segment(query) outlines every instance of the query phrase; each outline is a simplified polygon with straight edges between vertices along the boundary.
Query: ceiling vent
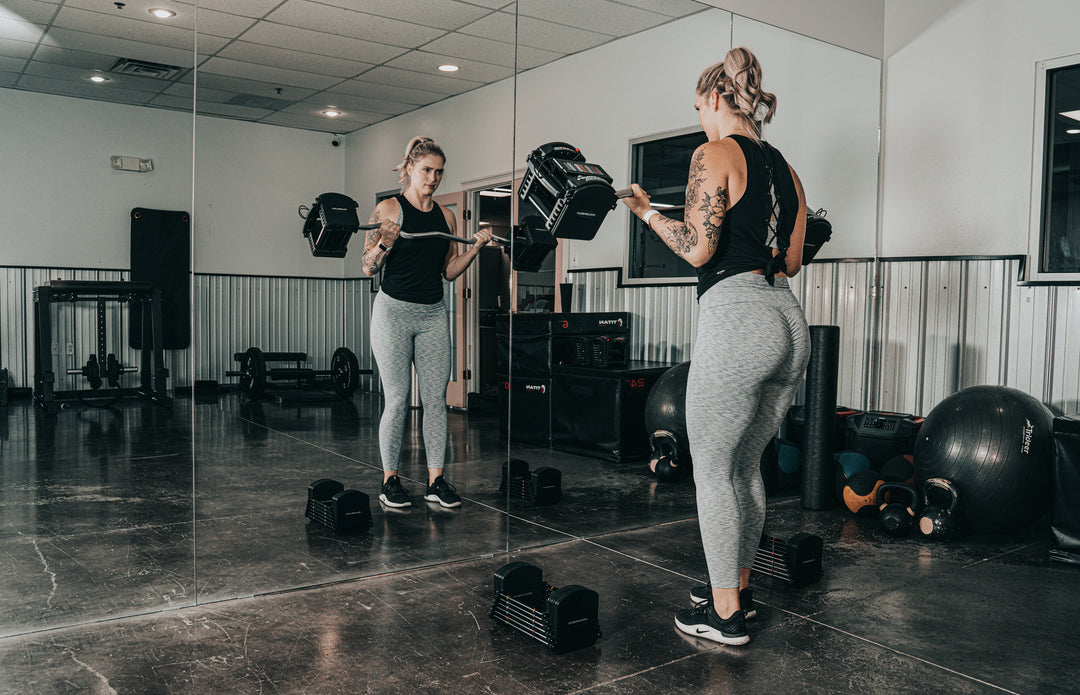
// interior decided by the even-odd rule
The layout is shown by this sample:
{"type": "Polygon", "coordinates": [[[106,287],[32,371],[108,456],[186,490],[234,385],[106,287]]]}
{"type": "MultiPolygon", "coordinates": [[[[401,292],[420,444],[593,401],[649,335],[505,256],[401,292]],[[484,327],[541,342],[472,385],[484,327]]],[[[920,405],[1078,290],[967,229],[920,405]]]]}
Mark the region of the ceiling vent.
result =
{"type": "Polygon", "coordinates": [[[176,66],[126,58],[118,58],[109,70],[109,72],[142,77],[166,80],[170,80],[179,75],[183,68],[176,66]]]}
{"type": "Polygon", "coordinates": [[[257,95],[240,93],[233,96],[224,102],[225,104],[249,107],[270,110],[279,110],[289,106],[293,105],[294,101],[257,95]]]}

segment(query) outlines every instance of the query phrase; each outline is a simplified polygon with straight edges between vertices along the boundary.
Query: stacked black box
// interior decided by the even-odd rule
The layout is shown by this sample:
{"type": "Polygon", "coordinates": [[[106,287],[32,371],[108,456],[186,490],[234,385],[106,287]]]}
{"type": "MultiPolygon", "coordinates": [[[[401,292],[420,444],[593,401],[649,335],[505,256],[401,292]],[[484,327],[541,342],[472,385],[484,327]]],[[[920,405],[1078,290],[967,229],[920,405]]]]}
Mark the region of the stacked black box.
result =
{"type": "Polygon", "coordinates": [[[605,367],[621,367],[625,365],[629,354],[628,344],[630,329],[630,315],[626,312],[554,313],[551,325],[551,365],[563,365],[605,367]]]}
{"type": "Polygon", "coordinates": [[[515,374],[512,378],[502,381],[500,417],[500,432],[506,433],[509,426],[511,440],[550,448],[551,440],[551,404],[552,382],[549,377],[519,376],[515,374]]]}
{"type": "Polygon", "coordinates": [[[649,435],[645,425],[645,406],[649,393],[659,377],[674,364],[633,361],[618,369],[566,366],[554,366],[552,376],[552,449],[615,461],[646,457],[650,451],[649,435]]]}

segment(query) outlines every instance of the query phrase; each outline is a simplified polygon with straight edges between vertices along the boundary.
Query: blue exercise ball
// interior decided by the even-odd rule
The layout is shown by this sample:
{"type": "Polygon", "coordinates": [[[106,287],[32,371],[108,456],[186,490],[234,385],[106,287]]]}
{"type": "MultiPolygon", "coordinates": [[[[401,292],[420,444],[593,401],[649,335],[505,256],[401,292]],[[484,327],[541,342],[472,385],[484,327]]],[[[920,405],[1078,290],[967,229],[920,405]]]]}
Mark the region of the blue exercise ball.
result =
{"type": "Polygon", "coordinates": [[[957,487],[959,494],[958,514],[970,530],[997,533],[1011,532],[1029,525],[1049,511],[1053,450],[1053,413],[1038,400],[1020,390],[999,386],[976,386],[964,389],[942,400],[927,416],[916,440],[914,462],[916,480],[920,486],[929,478],[946,478],[957,487]]]}

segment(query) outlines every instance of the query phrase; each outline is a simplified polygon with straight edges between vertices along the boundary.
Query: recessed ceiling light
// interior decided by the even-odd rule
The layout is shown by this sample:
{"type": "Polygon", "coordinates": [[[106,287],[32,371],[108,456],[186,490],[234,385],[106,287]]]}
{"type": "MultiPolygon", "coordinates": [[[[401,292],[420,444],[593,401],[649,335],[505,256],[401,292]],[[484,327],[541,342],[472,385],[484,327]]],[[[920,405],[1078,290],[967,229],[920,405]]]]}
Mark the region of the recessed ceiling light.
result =
{"type": "Polygon", "coordinates": [[[1065,131],[1065,133],[1071,135],[1075,135],[1080,134],[1080,129],[1069,129],[1065,131]]]}
{"type": "Polygon", "coordinates": [[[101,83],[109,81],[108,78],[101,75],[91,75],[88,79],[93,82],[97,83],[101,83]]]}
{"type": "Polygon", "coordinates": [[[450,64],[439,65],[438,70],[445,72],[455,72],[459,70],[459,66],[450,64]]]}
{"type": "Polygon", "coordinates": [[[342,112],[332,108],[322,111],[323,115],[333,118],[342,115],[342,112]]]}
{"type": "Polygon", "coordinates": [[[163,19],[167,19],[176,16],[176,12],[168,9],[160,8],[152,8],[148,10],[150,14],[158,18],[163,19]]]}

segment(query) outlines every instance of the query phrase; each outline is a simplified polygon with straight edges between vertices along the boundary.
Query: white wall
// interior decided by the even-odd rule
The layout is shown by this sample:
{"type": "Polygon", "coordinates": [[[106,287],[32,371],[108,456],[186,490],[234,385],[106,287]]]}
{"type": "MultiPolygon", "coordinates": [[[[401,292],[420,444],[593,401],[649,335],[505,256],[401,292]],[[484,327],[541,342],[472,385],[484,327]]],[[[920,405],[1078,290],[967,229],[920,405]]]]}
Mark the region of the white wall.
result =
{"type": "MultiPolygon", "coordinates": [[[[707,4],[730,11],[735,14],[859,52],[873,57],[882,58],[883,52],[884,0],[770,0],[766,3],[759,0],[700,0],[707,4]]],[[[938,3],[947,0],[911,0],[911,2],[938,3]]]]}
{"type": "MultiPolygon", "coordinates": [[[[630,140],[700,125],[692,101],[699,71],[724,57],[730,38],[758,53],[765,71],[764,87],[779,96],[778,113],[764,136],[781,149],[802,178],[811,205],[828,209],[835,237],[822,253],[821,258],[866,257],[875,254],[877,155],[880,61],[717,9],[671,23],[519,75],[517,136],[519,159],[543,142],[561,139],[580,148],[588,161],[602,165],[621,187],[626,186],[630,171],[630,140]]],[[[569,269],[621,267],[624,261],[629,213],[621,204],[608,217],[591,242],[562,241],[569,269]]]]}
{"type": "Polygon", "coordinates": [[[973,0],[949,4],[949,11],[941,15],[941,6],[900,0],[886,0],[886,45],[895,52],[887,58],[882,187],[882,252],[883,256],[1001,255],[1026,253],[1033,149],[1035,62],[1080,52],[1076,29],[1080,24],[1080,3],[1070,0],[1033,0],[1024,4],[1000,0],[973,0]],[[927,28],[912,37],[919,25],[927,28]]]}
{"type": "MultiPolygon", "coordinates": [[[[463,190],[467,182],[499,175],[509,178],[515,159],[512,149],[512,136],[514,124],[512,79],[499,82],[363,129],[345,137],[345,192],[359,202],[360,221],[365,222],[374,206],[376,193],[398,189],[398,173],[392,170],[402,159],[405,145],[415,135],[426,135],[438,142],[447,156],[446,172],[438,193],[447,193],[463,190]]],[[[349,253],[345,260],[347,277],[361,277],[360,253],[349,253]]],[[[524,154],[516,158],[523,161],[524,154]]]]}
{"type": "Polygon", "coordinates": [[[345,147],[332,147],[329,134],[209,117],[196,118],[195,260],[194,271],[202,273],[298,276],[305,277],[343,277],[344,262],[340,259],[313,257],[301,232],[304,223],[296,209],[301,205],[311,206],[316,196],[325,192],[343,192],[345,147]]]}
{"type": "Polygon", "coordinates": [[[0,88],[0,165],[4,174],[0,192],[0,265],[122,269],[130,266],[130,210],[135,207],[190,211],[192,170],[191,114],[109,103],[0,88]],[[112,170],[110,155],[127,155],[153,159],[154,170],[145,174],[112,170]]]}

